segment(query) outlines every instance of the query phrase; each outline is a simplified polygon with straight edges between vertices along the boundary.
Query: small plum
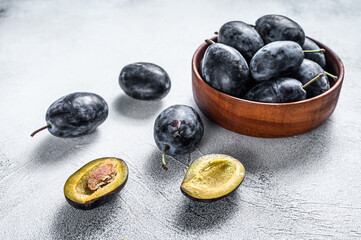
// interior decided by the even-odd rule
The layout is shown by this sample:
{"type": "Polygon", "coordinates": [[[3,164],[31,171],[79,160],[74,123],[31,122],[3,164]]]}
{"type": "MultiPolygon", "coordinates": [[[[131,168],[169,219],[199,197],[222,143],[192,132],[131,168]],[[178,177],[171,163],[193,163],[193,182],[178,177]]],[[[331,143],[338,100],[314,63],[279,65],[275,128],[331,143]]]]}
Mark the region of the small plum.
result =
{"type": "Polygon", "coordinates": [[[122,70],[119,77],[119,85],[127,95],[133,98],[140,100],[156,100],[164,98],[170,90],[171,86],[171,82],[169,77],[167,73],[164,69],[159,66],[152,63],[140,62],[135,63],[127,65],[122,70]]]}
{"type": "Polygon", "coordinates": [[[163,152],[162,159],[162,165],[164,169],[168,169],[164,159],[164,154],[171,155],[178,155],[187,153],[193,150],[203,137],[204,129],[202,120],[196,110],[191,107],[184,105],[173,105],[162,111],[154,122],[154,139],[159,149],[163,152]]]}

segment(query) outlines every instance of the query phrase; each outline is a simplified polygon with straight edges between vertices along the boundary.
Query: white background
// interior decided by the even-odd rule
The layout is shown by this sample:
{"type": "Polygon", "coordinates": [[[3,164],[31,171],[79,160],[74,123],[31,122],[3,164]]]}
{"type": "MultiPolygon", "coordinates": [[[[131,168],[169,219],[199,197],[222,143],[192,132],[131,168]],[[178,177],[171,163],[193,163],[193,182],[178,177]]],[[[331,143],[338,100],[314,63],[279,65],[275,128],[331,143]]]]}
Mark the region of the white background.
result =
{"type": "Polygon", "coordinates": [[[361,83],[360,18],[361,6],[358,1],[241,1],[237,0],[217,1],[161,1],[106,1],[70,0],[44,1],[30,0],[0,1],[0,37],[0,239],[127,239],[300,239],[361,238],[361,126],[361,83]],[[163,109],[174,104],[186,104],[196,108],[192,95],[191,82],[191,58],[198,46],[224,23],[231,20],[240,20],[253,24],[261,15],[275,13],[288,16],[298,22],[308,35],[324,43],[336,52],[345,64],[346,74],[338,105],[332,116],[320,127],[308,133],[289,138],[275,139],[254,138],[236,134],[221,128],[201,115],[205,125],[205,135],[199,147],[191,154],[167,159],[170,170],[166,173],[161,167],[161,153],[153,141],[153,124],[156,117],[163,109]],[[130,170],[128,183],[115,200],[92,211],[76,210],[66,203],[63,193],[64,183],[71,174],[87,162],[104,156],[115,156],[126,160],[130,170]],[[210,204],[192,202],[181,194],[179,187],[189,162],[205,153],[222,153],[231,155],[242,161],[247,171],[245,180],[234,195],[210,204]],[[44,131],[31,138],[30,133],[45,124],[45,113],[50,104],[62,96],[77,91],[87,91],[99,94],[108,102],[110,109],[109,117],[94,133],[77,139],[59,139],[44,131]],[[144,102],[131,99],[124,94],[118,84],[118,75],[123,66],[138,61],[152,62],[163,67],[171,77],[172,87],[167,97],[157,102],[144,102]]]}

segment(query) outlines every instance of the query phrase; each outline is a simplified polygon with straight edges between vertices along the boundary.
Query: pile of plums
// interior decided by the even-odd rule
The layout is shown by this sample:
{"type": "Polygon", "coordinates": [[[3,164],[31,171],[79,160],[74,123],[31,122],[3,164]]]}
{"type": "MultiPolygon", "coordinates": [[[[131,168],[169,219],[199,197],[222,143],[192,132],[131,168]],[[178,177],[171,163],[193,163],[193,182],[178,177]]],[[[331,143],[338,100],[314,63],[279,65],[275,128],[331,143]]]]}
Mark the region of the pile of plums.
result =
{"type": "Polygon", "coordinates": [[[265,15],[257,20],[255,26],[239,21],[233,21],[225,23],[218,32],[218,44],[210,40],[206,40],[210,45],[207,49],[201,62],[199,70],[203,80],[217,90],[236,97],[253,101],[271,103],[282,103],[293,102],[315,97],[330,89],[330,83],[327,75],[336,80],[337,77],[325,71],[326,63],[324,52],[315,42],[305,36],[303,29],[294,21],[284,16],[278,15],[265,15]]]}
{"type": "MultiPolygon", "coordinates": [[[[276,15],[267,15],[258,19],[255,27],[239,21],[228,22],[222,26],[218,34],[218,43],[206,39],[209,45],[200,66],[200,72],[204,80],[214,88],[233,96],[259,102],[280,103],[292,102],[314,97],[328,90],[331,86],[326,75],[336,78],[332,74],[325,72],[326,60],[322,50],[311,39],[307,38],[299,25],[287,17],[276,15]]],[[[128,166],[123,160],[111,157],[97,159],[86,164],[69,177],[64,186],[64,193],[67,200],[72,206],[82,209],[91,209],[101,204],[123,188],[128,178],[128,166]]],[[[85,92],[77,92],[66,95],[54,102],[46,112],[46,125],[30,135],[33,136],[40,131],[46,129],[55,136],[65,138],[74,138],[90,133],[106,120],[109,109],[105,100],[97,94],[85,92]]],[[[182,192],[192,199],[209,201],[222,198],[235,190],[243,180],[245,173],[244,167],[238,160],[226,155],[218,154],[209,154],[196,159],[189,167],[181,185],[182,192]]],[[[174,105],[164,109],[154,121],[154,141],[162,153],[162,167],[167,170],[165,155],[180,155],[192,151],[202,139],[204,131],[203,122],[196,110],[187,105],[174,105]]],[[[119,85],[128,96],[140,100],[160,100],[170,92],[171,82],[167,72],[158,65],[145,62],[137,62],[126,66],[122,69],[119,78],[119,85]]]]}

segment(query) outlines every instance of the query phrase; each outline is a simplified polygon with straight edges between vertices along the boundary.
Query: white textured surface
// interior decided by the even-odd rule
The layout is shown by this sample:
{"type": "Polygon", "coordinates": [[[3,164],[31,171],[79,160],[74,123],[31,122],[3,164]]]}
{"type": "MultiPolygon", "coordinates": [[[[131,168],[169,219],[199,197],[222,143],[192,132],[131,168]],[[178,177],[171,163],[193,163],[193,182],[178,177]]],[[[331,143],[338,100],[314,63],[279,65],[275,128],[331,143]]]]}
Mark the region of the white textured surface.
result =
{"type": "Polygon", "coordinates": [[[0,239],[143,239],[361,239],[361,233],[361,109],[361,52],[359,46],[361,18],[361,6],[358,1],[244,1],[235,0],[219,1],[140,1],[62,0],[56,1],[24,0],[14,1],[0,0],[0,133],[0,239]],[[268,13],[278,13],[288,16],[298,22],[308,35],[326,44],[338,54],[345,64],[346,76],[337,108],[329,120],[320,127],[306,134],[283,139],[259,139],[236,134],[219,127],[202,116],[205,123],[205,136],[198,149],[191,154],[174,158],[167,157],[170,170],[166,173],[160,166],[160,153],[153,140],[153,123],[158,113],[167,106],[178,103],[194,106],[191,89],[191,58],[197,47],[226,21],[239,19],[253,24],[258,17],[268,13]],[[63,185],[70,174],[89,161],[103,156],[115,156],[125,159],[130,169],[129,182],[114,201],[92,211],[76,210],[66,203],[63,194],[63,185]],[[241,160],[247,171],[243,184],[232,196],[210,204],[192,202],[181,194],[179,187],[188,163],[203,153],[222,153],[231,155],[241,160]],[[75,91],[90,91],[102,95],[110,106],[110,114],[106,122],[94,133],[77,139],[59,139],[44,131],[33,138],[28,134],[45,124],[45,112],[51,103],[62,96],[75,91]],[[137,61],[150,61],[162,66],[172,78],[172,88],[168,96],[160,102],[140,102],[125,96],[118,85],[117,79],[122,66],[137,61]]]}

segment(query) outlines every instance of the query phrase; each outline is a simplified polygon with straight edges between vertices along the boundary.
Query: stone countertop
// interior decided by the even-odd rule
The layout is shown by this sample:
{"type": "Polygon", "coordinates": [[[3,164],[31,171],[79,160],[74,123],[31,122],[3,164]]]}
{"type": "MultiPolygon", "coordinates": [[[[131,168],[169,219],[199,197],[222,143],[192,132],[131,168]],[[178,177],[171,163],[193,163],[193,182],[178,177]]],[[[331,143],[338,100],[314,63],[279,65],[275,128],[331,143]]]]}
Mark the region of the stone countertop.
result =
{"type": "Polygon", "coordinates": [[[361,239],[361,126],[361,80],[361,53],[358,40],[361,36],[361,6],[358,1],[240,1],[236,0],[214,1],[167,1],[163,0],[87,1],[0,0],[0,136],[0,239],[160,239],[361,239]],[[224,23],[231,20],[241,20],[253,24],[258,17],[269,13],[276,13],[288,16],[298,22],[308,35],[326,44],[339,55],[345,66],[346,74],[338,104],[334,113],[323,125],[308,133],[288,138],[266,139],[244,136],[223,129],[201,115],[205,125],[205,136],[196,150],[189,154],[167,159],[170,170],[166,173],[160,166],[161,153],[153,141],[153,124],[156,117],[164,108],[174,104],[186,104],[196,108],[191,89],[191,58],[197,47],[224,23]],[[66,179],[75,171],[90,160],[106,156],[115,156],[124,159],[129,167],[129,181],[114,201],[90,211],[83,211],[72,208],[64,199],[63,188],[66,179]],[[222,153],[231,155],[242,161],[247,171],[245,179],[241,186],[233,195],[212,203],[199,203],[191,201],[181,194],[179,187],[187,167],[192,160],[205,153],[222,153]],[[88,91],[98,93],[109,103],[110,111],[107,121],[92,134],[75,139],[58,139],[45,131],[31,138],[29,133],[45,124],[45,113],[50,104],[60,97],[76,91],[88,91]],[[172,88],[168,96],[161,101],[144,102],[131,99],[124,94],[118,84],[118,75],[124,65],[139,61],[153,62],[163,67],[172,78],[172,88]]]}

